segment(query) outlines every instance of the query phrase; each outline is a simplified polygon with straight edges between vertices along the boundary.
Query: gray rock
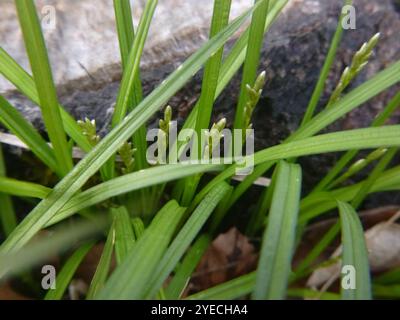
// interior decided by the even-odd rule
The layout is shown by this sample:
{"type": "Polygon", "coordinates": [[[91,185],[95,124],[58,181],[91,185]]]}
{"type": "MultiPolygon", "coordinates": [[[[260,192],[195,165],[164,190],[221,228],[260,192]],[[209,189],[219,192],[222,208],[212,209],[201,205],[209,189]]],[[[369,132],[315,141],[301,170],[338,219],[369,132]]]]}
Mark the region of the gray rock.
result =
{"type": "MultiPolygon", "coordinates": [[[[278,143],[297,127],[306,107],[317,79],[335,29],[342,2],[327,0],[292,0],[266,37],[262,55],[260,70],[267,70],[268,80],[262,98],[254,116],[254,125],[256,132],[256,147],[260,148],[278,143]]],[[[102,0],[68,1],[37,1],[38,8],[46,4],[54,5],[57,13],[57,26],[55,30],[45,32],[54,73],[62,103],[78,119],[86,116],[96,119],[100,126],[102,135],[106,132],[118,89],[120,77],[119,54],[111,1],[102,0]]],[[[176,0],[160,1],[142,62],[142,76],[145,93],[148,93],[206,40],[212,8],[212,1],[176,0]]],[[[324,105],[337,82],[344,67],[349,64],[355,51],[375,33],[381,32],[382,36],[375,54],[370,63],[351,86],[355,87],[400,58],[400,15],[394,0],[354,0],[357,13],[357,29],[346,31],[332,71],[326,85],[326,89],[320,107],[324,105]]],[[[3,16],[0,25],[0,42],[21,64],[28,67],[13,7],[6,1],[0,4],[3,16]]],[[[392,88],[335,124],[331,129],[346,129],[367,126],[397,89],[392,88]]],[[[171,103],[180,122],[186,117],[200,93],[201,75],[196,75],[193,80],[172,99],[171,103]]],[[[213,120],[225,116],[231,124],[241,77],[236,76],[226,90],[217,101],[213,120]]],[[[12,90],[5,94],[15,106],[38,128],[42,128],[39,109],[12,90]]],[[[331,158],[324,158],[319,162],[305,163],[310,176],[320,175],[319,166],[324,171],[331,158]]],[[[233,1],[233,12],[235,17],[251,4],[250,0],[233,1]]],[[[134,17],[137,21],[143,1],[135,1],[134,17]]],[[[10,86],[1,81],[0,92],[9,90],[10,86]]],[[[393,121],[400,119],[398,114],[393,121]]]]}
{"type": "MultiPolygon", "coordinates": [[[[43,29],[49,53],[54,78],[58,86],[60,99],[77,118],[88,116],[98,119],[104,133],[118,89],[118,83],[121,77],[120,56],[116,31],[112,0],[60,0],[40,0],[36,2],[39,15],[42,20],[47,17],[49,7],[55,10],[55,28],[43,29]]],[[[141,65],[146,92],[150,91],[154,86],[180,65],[182,61],[197,49],[206,41],[213,4],[212,0],[195,1],[179,0],[164,0],[159,2],[146,44],[141,65]]],[[[5,0],[0,3],[2,18],[0,22],[0,42],[4,49],[11,54],[16,61],[29,71],[29,63],[27,59],[14,4],[12,0],[5,0]]],[[[43,129],[39,109],[13,90],[13,86],[4,79],[0,77],[0,94],[4,94],[36,127],[43,129]]],[[[232,18],[236,17],[252,4],[252,0],[239,0],[232,3],[232,18]]],[[[134,23],[138,23],[145,1],[132,1],[134,23]]]]}

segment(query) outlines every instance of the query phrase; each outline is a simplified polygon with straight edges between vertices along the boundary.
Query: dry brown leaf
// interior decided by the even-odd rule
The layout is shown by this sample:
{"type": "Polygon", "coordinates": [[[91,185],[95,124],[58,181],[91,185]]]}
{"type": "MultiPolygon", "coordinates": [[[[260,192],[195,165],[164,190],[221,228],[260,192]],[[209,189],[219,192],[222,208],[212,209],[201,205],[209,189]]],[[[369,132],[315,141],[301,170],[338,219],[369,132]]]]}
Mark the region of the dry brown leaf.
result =
{"type": "MultiPolygon", "coordinates": [[[[371,272],[381,272],[396,267],[400,267],[400,225],[393,222],[400,216],[400,212],[399,212],[388,221],[377,224],[365,232],[365,237],[369,261],[371,272]]],[[[336,275],[340,275],[340,268],[341,262],[339,261],[329,266],[320,268],[314,271],[307,281],[307,286],[314,288],[318,287],[330,280],[336,275]]],[[[335,250],[331,257],[334,258],[340,256],[341,252],[341,246],[335,250]]]]}
{"type": "Polygon", "coordinates": [[[367,246],[369,255],[369,260],[371,271],[375,272],[379,272],[400,266],[400,225],[393,223],[388,224],[386,223],[381,223],[370,229],[365,233],[367,246]]]}
{"type": "Polygon", "coordinates": [[[254,248],[248,238],[243,235],[237,228],[232,228],[225,233],[219,235],[212,243],[201,260],[191,283],[192,289],[197,290],[205,289],[216,285],[252,271],[256,267],[257,255],[254,248]]]}
{"type": "MultiPolygon", "coordinates": [[[[338,220],[338,218],[331,218],[311,224],[307,227],[294,256],[293,263],[294,268],[299,265],[326,233],[338,220]]],[[[364,229],[367,230],[382,222],[385,222],[389,220],[400,210],[400,206],[383,206],[385,207],[376,208],[360,212],[359,216],[362,222],[364,229]]],[[[329,259],[332,254],[336,249],[340,241],[338,236],[319,257],[316,261],[316,265],[329,259]]]]}

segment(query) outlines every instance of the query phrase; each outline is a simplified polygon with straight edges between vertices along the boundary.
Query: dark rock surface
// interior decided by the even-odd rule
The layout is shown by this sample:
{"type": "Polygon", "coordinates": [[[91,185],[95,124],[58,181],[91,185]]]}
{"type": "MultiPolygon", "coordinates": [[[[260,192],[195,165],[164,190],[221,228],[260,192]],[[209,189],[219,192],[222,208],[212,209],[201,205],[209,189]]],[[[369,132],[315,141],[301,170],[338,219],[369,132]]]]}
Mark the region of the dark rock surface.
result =
{"type": "MultiPolygon", "coordinates": [[[[292,0],[266,37],[261,62],[260,70],[267,70],[268,80],[261,101],[254,114],[254,124],[257,149],[278,143],[297,127],[305,110],[317,79],[337,23],[342,1],[322,0],[292,0]]],[[[97,120],[103,135],[107,130],[109,121],[118,90],[120,77],[120,66],[115,62],[119,59],[114,29],[111,25],[110,11],[100,10],[96,17],[104,13],[104,24],[95,26],[91,32],[98,30],[97,42],[100,47],[109,40],[113,43],[107,45],[108,54],[100,56],[102,67],[96,70],[96,65],[87,67],[87,53],[82,53],[83,57],[73,55],[69,57],[62,49],[72,31],[83,26],[68,25],[67,16],[68,10],[64,8],[60,21],[66,20],[65,25],[48,39],[53,66],[59,62],[63,65],[72,66],[72,61],[82,61],[91,76],[75,77],[83,72],[54,71],[59,84],[60,101],[78,119],[86,116],[97,120]],[[57,62],[57,53],[63,53],[57,62]]],[[[202,6],[193,1],[187,1],[184,5],[177,0],[160,1],[158,16],[160,20],[153,29],[142,66],[142,76],[145,93],[149,92],[179,65],[186,57],[203,43],[206,38],[212,1],[204,1],[205,12],[201,15],[189,5],[202,6]],[[173,14],[167,10],[169,4],[177,4],[173,14]],[[170,23],[174,22],[169,31],[159,31],[170,23]],[[192,11],[195,17],[189,20],[185,17],[192,11]],[[180,13],[184,16],[179,21],[180,13]]],[[[349,64],[355,51],[375,33],[381,32],[382,36],[370,63],[351,86],[357,86],[400,58],[400,13],[396,8],[396,0],[354,0],[357,16],[357,29],[345,31],[338,55],[328,81],[321,106],[325,103],[337,82],[343,69],[349,64]]],[[[367,126],[393,95],[398,87],[389,90],[350,114],[329,129],[333,130],[367,126]]],[[[201,75],[196,75],[193,80],[170,101],[176,115],[181,122],[187,115],[200,93],[201,75]]],[[[228,125],[232,120],[241,76],[236,76],[217,101],[214,116],[214,121],[224,116],[228,118],[228,125]]],[[[42,128],[39,109],[15,92],[10,91],[5,94],[20,111],[38,127],[42,128]]],[[[308,181],[320,175],[332,161],[332,156],[322,157],[310,157],[303,161],[308,181]]],[[[21,45],[17,38],[15,47],[10,46],[11,53],[24,63],[21,45]]],[[[236,1],[234,9],[236,15],[249,5],[249,1],[236,1]]],[[[392,120],[399,121],[399,114],[392,120]]],[[[77,37],[85,32],[79,31],[77,37]]]]}

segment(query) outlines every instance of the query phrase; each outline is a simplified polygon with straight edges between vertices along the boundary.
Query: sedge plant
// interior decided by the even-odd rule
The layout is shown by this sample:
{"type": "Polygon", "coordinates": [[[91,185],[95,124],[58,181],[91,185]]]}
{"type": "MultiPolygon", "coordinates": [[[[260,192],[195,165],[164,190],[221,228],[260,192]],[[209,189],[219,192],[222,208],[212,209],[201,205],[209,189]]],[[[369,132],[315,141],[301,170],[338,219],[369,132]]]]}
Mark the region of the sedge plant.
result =
{"type": "Polygon", "coordinates": [[[174,113],[168,102],[192,77],[204,67],[200,97],[180,130],[192,129],[201,135],[209,129],[205,144],[195,146],[209,158],[213,158],[214,142],[222,141],[226,120],[210,123],[215,101],[236,73],[243,69],[233,128],[243,130],[240,139],[246,140],[246,129],[251,129],[253,112],[265,87],[268,70],[259,70],[262,44],[269,29],[287,4],[288,0],[256,0],[251,8],[235,19],[230,19],[231,0],[215,0],[209,40],[147,96],[143,95],[140,73],[140,62],[158,0],[147,0],[137,27],[133,25],[130,0],[113,0],[121,57],[122,79],[109,132],[101,138],[96,131],[96,119],[73,119],[58,100],[45,43],[33,0],[14,0],[32,72],[25,71],[4,49],[0,47],[0,73],[31,101],[40,107],[48,136],[48,142],[4,97],[0,96],[0,123],[28,146],[34,156],[51,171],[56,184],[48,185],[18,180],[8,176],[3,154],[0,148],[0,190],[2,241],[0,245],[0,281],[21,277],[48,258],[48,254],[59,254],[63,259],[56,279],[57,287],[36,298],[63,299],[80,264],[96,243],[103,243],[101,256],[84,298],[89,299],[234,299],[244,297],[256,299],[284,299],[288,297],[332,299],[370,299],[400,279],[396,270],[390,274],[392,282],[371,278],[363,230],[356,212],[371,193],[392,191],[400,189],[400,166],[389,166],[400,145],[400,125],[384,125],[400,104],[400,93],[397,93],[369,127],[321,134],[323,129],[369,100],[400,82],[400,61],[392,64],[358,87],[345,91],[371,58],[380,34],[374,35],[354,54],[352,62],[344,71],[326,106],[316,113],[342,34],[341,17],[319,79],[299,128],[280,144],[253,153],[254,170],[239,183],[233,182],[238,164],[227,165],[223,162],[166,164],[161,157],[153,164],[146,162],[146,123],[160,110],[164,110],[164,118],[159,121],[158,146],[169,158],[173,151],[183,152],[184,141],[167,144],[174,113]],[[270,173],[271,183],[265,187],[254,210],[250,212],[244,232],[262,239],[257,270],[222,284],[187,296],[185,290],[201,258],[231,213],[230,209],[265,173],[270,173]],[[358,288],[351,291],[318,293],[296,283],[314,270],[317,258],[340,232],[343,246],[342,263],[356,267],[358,288]],[[333,152],[345,152],[338,162],[309,194],[302,193],[302,170],[297,158],[333,152]],[[292,258],[305,226],[332,210],[338,213],[338,221],[294,270],[292,258]],[[18,199],[29,200],[30,212],[22,218],[12,204],[18,199]],[[370,175],[353,184],[344,184],[366,167],[373,168],[370,175]],[[73,158],[71,147],[80,148],[86,155],[79,161],[73,158]],[[242,32],[232,47],[224,46],[238,30],[242,32]],[[366,157],[357,158],[359,150],[370,150],[366,157]]]}

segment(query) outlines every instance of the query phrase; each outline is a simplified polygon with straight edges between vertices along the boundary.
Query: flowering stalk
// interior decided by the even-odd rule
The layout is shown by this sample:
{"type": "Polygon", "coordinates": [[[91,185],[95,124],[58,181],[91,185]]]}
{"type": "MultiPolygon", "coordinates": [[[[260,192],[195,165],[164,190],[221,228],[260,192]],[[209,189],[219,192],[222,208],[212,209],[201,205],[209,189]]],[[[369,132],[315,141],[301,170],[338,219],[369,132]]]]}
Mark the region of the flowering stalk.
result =
{"type": "Polygon", "coordinates": [[[336,87],[329,100],[327,107],[331,106],[340,99],[342,92],[347,88],[350,83],[363,69],[367,65],[370,58],[374,49],[378,42],[380,37],[380,33],[377,33],[367,42],[363,44],[353,57],[352,62],[350,66],[346,67],[342,74],[338,84],[336,87]]]}
{"type": "Polygon", "coordinates": [[[167,149],[167,143],[169,134],[171,119],[172,121],[172,108],[168,105],[165,110],[164,113],[164,119],[160,119],[159,121],[158,140],[157,138],[158,150],[158,161],[159,163],[163,163],[166,159],[162,159],[163,156],[166,155],[167,149]]]}
{"type": "Polygon", "coordinates": [[[131,146],[133,145],[129,142],[125,142],[119,150],[118,152],[121,159],[124,165],[122,169],[122,173],[125,174],[133,172],[135,163],[134,154],[136,153],[136,149],[131,146]]]}
{"type": "Polygon", "coordinates": [[[387,153],[388,149],[386,148],[379,148],[372,152],[365,158],[360,159],[350,166],[348,170],[341,176],[334,181],[329,187],[330,188],[331,188],[345,181],[354,175],[358,173],[367,166],[374,161],[375,161],[379,159],[387,153]]]}
{"type": "Polygon", "coordinates": [[[252,88],[248,83],[246,86],[246,88],[248,96],[248,100],[245,106],[244,111],[244,123],[243,127],[245,132],[246,129],[251,129],[252,127],[251,121],[252,115],[257,104],[258,103],[262,93],[264,85],[265,85],[266,81],[266,73],[264,70],[257,78],[252,88]]]}
{"type": "Polygon", "coordinates": [[[210,131],[206,133],[206,137],[207,141],[204,152],[205,157],[211,158],[214,150],[218,145],[220,141],[223,137],[222,131],[223,131],[226,125],[226,118],[222,119],[216,123],[214,123],[210,131]]]}
{"type": "Polygon", "coordinates": [[[97,134],[96,129],[96,124],[95,119],[91,120],[86,117],[84,121],[80,120],[77,121],[82,133],[87,139],[92,146],[94,146],[99,142],[100,138],[97,134]]]}

